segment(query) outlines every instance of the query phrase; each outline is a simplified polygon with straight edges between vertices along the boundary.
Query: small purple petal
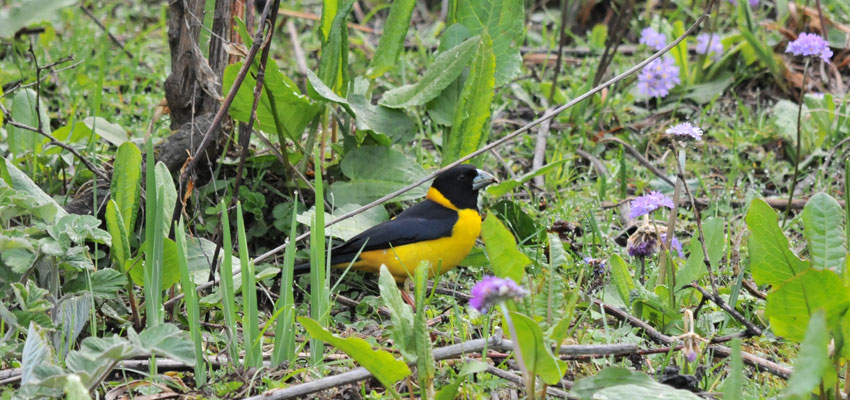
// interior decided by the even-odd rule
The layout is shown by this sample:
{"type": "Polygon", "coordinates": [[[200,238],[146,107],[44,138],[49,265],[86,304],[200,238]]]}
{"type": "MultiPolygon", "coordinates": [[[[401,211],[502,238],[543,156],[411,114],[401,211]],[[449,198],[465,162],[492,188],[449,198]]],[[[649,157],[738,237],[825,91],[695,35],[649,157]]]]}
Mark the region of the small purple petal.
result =
{"type": "MultiPolygon", "coordinates": [[[[684,258],[684,256],[681,243],[679,241],[674,235],[671,242],[671,247],[676,250],[680,258],[684,258]]],[[[662,242],[666,243],[666,233],[661,233],[660,236],[662,242]]]]}
{"type": "Polygon", "coordinates": [[[641,44],[647,45],[647,46],[656,50],[662,50],[666,45],[666,37],[651,27],[647,27],[642,30],[639,42],[641,44]]]}
{"type": "Polygon", "coordinates": [[[716,33],[701,33],[697,36],[696,53],[698,54],[711,56],[712,60],[717,61],[722,57],[724,48],[720,38],[716,33]]]}
{"type": "Polygon", "coordinates": [[[672,57],[666,55],[653,61],[641,70],[638,76],[638,82],[637,86],[638,92],[642,95],[650,97],[658,97],[662,98],[668,95],[671,89],[680,83],[679,72],[679,68],[672,57]]]}
{"type": "Polygon", "coordinates": [[[672,199],[656,191],[653,191],[648,194],[638,197],[631,201],[630,206],[630,212],[629,217],[632,219],[645,215],[663,206],[672,209],[673,205],[672,199]]]}
{"type": "Polygon", "coordinates": [[[701,128],[694,126],[689,122],[685,122],[676,125],[666,130],[666,133],[670,135],[676,135],[682,137],[689,137],[695,140],[701,140],[702,138],[703,131],[701,128]]]}

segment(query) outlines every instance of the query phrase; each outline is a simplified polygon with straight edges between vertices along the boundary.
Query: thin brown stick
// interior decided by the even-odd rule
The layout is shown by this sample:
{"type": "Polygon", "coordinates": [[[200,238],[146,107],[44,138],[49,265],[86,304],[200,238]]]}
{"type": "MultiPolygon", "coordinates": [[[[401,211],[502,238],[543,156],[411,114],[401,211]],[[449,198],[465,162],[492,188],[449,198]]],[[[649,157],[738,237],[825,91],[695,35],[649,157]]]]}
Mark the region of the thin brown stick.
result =
{"type": "MultiPolygon", "coordinates": [[[[80,5],[79,9],[80,8],[84,13],[87,16],[108,36],[113,43],[121,49],[123,53],[128,56],[132,61],[136,58],[130,51],[126,49],[123,43],[109,31],[103,23],[88,10],[84,5],[80,5]]],[[[148,65],[139,59],[139,64],[146,68],[150,69],[148,65]]]]}
{"type": "MultiPolygon", "coordinates": [[[[486,372],[498,377],[509,381],[519,386],[524,386],[524,381],[522,377],[511,372],[499,369],[493,366],[487,366],[486,372]]],[[[551,387],[546,387],[546,395],[568,399],[579,399],[579,397],[574,396],[563,390],[551,387]]],[[[528,398],[537,398],[536,394],[535,396],[531,396],[528,398]]]]}
{"type": "Polygon", "coordinates": [[[745,326],[746,332],[749,336],[761,336],[763,332],[760,328],[748,320],[736,310],[728,305],[720,296],[710,293],[704,288],[699,285],[695,282],[691,282],[690,286],[700,292],[704,296],[716,304],[722,309],[731,315],[736,320],[745,326]]]}

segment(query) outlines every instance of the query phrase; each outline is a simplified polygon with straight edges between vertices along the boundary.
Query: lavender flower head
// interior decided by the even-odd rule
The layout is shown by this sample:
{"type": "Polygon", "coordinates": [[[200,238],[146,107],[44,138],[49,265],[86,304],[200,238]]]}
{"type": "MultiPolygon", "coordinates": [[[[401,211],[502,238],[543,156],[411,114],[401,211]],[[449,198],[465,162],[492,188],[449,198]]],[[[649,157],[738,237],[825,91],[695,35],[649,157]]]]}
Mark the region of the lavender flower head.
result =
{"type": "Polygon", "coordinates": [[[663,49],[666,45],[666,37],[651,27],[647,27],[641,31],[641,35],[639,41],[640,44],[644,44],[653,49],[658,50],[663,49]]]}
{"type": "Polygon", "coordinates": [[[511,299],[517,299],[525,296],[528,292],[515,283],[512,279],[508,278],[504,279],[492,276],[486,276],[474,286],[471,291],[471,298],[468,304],[481,313],[485,313],[489,308],[506,300],[511,299]]]}
{"type": "MultiPolygon", "coordinates": [[[[752,9],[758,6],[760,1],[758,0],[748,0],[749,3],[752,9]]],[[[730,4],[735,5],[737,5],[737,0],[728,0],[730,4]]]]}
{"type": "Polygon", "coordinates": [[[829,46],[828,42],[819,35],[810,33],[801,33],[796,40],[789,43],[786,49],[786,53],[790,53],[796,56],[813,57],[818,57],[828,64],[833,53],[829,46]]]}
{"type": "Polygon", "coordinates": [[[629,217],[632,219],[645,215],[663,206],[672,209],[673,207],[673,203],[672,199],[657,191],[653,191],[648,194],[636,198],[630,202],[630,210],[629,217]]]}
{"type": "MultiPolygon", "coordinates": [[[[676,250],[680,258],[684,258],[684,256],[681,243],[679,241],[674,235],[671,242],[671,245],[672,249],[676,250]]],[[[666,243],[666,232],[664,232],[659,234],[662,242],[666,243]]]]}
{"type": "Polygon", "coordinates": [[[712,60],[717,61],[722,58],[724,48],[719,36],[715,33],[701,33],[697,36],[696,53],[698,54],[710,56],[712,60]]]}
{"type": "Polygon", "coordinates": [[[691,138],[698,141],[702,139],[703,130],[701,128],[693,126],[690,122],[685,122],[676,125],[666,130],[667,135],[673,135],[677,136],[681,139],[689,139],[691,138]]]}
{"type": "Polygon", "coordinates": [[[630,236],[627,246],[627,251],[630,256],[635,257],[646,257],[654,254],[657,249],[657,241],[650,236],[639,235],[633,237],[637,240],[633,240],[630,236]]]}
{"type": "Polygon", "coordinates": [[[637,88],[639,93],[645,96],[654,97],[666,97],[671,89],[680,83],[679,73],[679,69],[672,57],[666,55],[656,59],[642,69],[638,76],[638,81],[637,88]]]}

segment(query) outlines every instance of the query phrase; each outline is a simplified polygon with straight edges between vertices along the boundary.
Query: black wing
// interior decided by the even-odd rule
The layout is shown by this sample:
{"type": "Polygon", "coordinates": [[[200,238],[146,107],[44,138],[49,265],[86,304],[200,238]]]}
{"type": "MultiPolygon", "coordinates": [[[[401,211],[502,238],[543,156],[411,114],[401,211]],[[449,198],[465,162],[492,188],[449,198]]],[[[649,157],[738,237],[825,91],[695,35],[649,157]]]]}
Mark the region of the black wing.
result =
{"type": "Polygon", "coordinates": [[[363,247],[363,251],[387,249],[392,247],[450,236],[453,228],[459,217],[456,211],[442,206],[430,200],[426,200],[405,210],[395,218],[377,225],[359,234],[348,241],[332,249],[332,264],[350,261],[363,247]]]}

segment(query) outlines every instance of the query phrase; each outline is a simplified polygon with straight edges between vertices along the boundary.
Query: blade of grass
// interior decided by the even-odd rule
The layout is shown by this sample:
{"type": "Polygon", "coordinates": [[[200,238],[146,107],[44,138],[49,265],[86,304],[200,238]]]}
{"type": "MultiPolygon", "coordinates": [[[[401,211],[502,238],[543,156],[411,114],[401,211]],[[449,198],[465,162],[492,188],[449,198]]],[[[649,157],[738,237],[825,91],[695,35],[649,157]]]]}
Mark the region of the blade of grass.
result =
{"type": "Polygon", "coordinates": [[[194,347],[196,362],[194,368],[194,378],[197,386],[202,386],[206,384],[206,366],[203,351],[203,340],[201,334],[199,305],[194,283],[191,278],[188,268],[188,262],[184,223],[182,217],[175,232],[175,241],[177,245],[177,259],[181,275],[181,288],[184,295],[186,310],[187,308],[187,318],[194,347]]]}
{"type": "MultiPolygon", "coordinates": [[[[293,279],[294,257],[296,249],[294,239],[296,234],[297,220],[296,222],[297,211],[297,207],[293,207],[289,236],[289,243],[285,252],[283,265],[279,298],[276,307],[276,313],[283,309],[283,313],[282,317],[276,324],[274,345],[272,355],[272,365],[279,365],[284,361],[294,361],[295,334],[294,329],[295,318],[293,284],[293,279]]],[[[297,204],[297,192],[293,200],[293,204],[297,204]]]]}
{"type": "Polygon", "coordinates": [[[239,350],[236,335],[235,295],[232,268],[232,244],[229,220],[226,204],[222,199],[221,206],[222,246],[224,252],[224,256],[221,265],[220,276],[221,274],[222,305],[228,339],[228,353],[234,363],[238,364],[239,360],[239,350]]]}
{"type": "Polygon", "coordinates": [[[236,206],[237,228],[238,235],[239,255],[242,273],[243,337],[245,356],[245,368],[260,367],[262,359],[262,354],[259,341],[253,340],[259,335],[259,327],[254,266],[253,262],[248,259],[248,252],[247,241],[241,207],[241,202],[237,201],[236,206]]]}
{"type": "MultiPolygon", "coordinates": [[[[321,165],[319,157],[315,153],[314,158],[314,164],[316,172],[314,185],[315,189],[316,209],[311,226],[310,253],[310,307],[311,317],[319,323],[324,329],[327,325],[328,317],[326,313],[327,303],[327,291],[325,253],[325,234],[323,202],[323,183],[321,173],[321,165]]],[[[324,343],[317,339],[311,338],[310,343],[311,365],[317,365],[323,361],[324,343]]]]}

